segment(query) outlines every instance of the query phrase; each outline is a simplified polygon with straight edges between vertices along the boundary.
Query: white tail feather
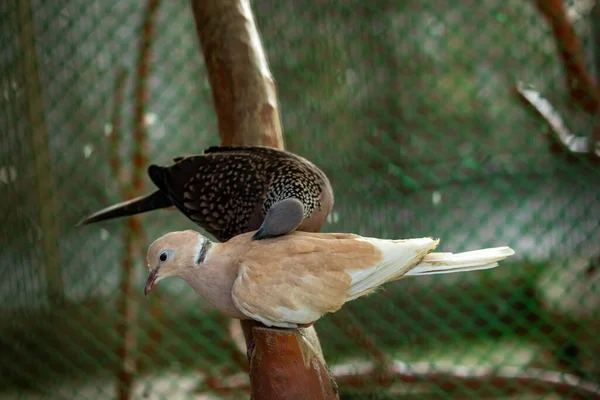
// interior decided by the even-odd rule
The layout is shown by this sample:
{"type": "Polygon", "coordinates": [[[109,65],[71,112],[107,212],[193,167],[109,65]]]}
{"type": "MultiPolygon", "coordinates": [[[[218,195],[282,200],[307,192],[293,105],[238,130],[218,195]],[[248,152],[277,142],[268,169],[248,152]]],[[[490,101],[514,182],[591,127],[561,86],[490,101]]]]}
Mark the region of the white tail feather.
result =
{"type": "Polygon", "coordinates": [[[382,284],[410,276],[417,276],[458,272],[463,272],[487,269],[496,267],[500,261],[514,254],[513,250],[508,247],[491,248],[454,254],[447,252],[432,253],[440,240],[429,238],[398,240],[388,240],[362,237],[355,240],[368,242],[382,252],[383,258],[380,263],[367,269],[355,270],[347,269],[352,279],[350,294],[347,300],[352,300],[372,292],[382,284]]]}
{"type": "Polygon", "coordinates": [[[491,248],[472,251],[455,254],[451,253],[431,253],[424,257],[420,263],[405,274],[405,276],[414,276],[461,272],[488,269],[496,267],[500,261],[516,253],[509,247],[503,247],[491,248]]]}

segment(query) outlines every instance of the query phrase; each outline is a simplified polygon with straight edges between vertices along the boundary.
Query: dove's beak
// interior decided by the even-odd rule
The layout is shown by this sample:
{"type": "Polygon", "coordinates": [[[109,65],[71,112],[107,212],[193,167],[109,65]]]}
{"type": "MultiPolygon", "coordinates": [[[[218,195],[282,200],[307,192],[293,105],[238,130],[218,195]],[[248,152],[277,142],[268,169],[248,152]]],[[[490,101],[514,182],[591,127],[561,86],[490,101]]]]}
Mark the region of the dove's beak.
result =
{"type": "Polygon", "coordinates": [[[155,284],[158,277],[159,266],[158,266],[153,269],[152,270],[149,275],[145,286],[145,295],[147,295],[151,292],[154,285],[155,284]]]}

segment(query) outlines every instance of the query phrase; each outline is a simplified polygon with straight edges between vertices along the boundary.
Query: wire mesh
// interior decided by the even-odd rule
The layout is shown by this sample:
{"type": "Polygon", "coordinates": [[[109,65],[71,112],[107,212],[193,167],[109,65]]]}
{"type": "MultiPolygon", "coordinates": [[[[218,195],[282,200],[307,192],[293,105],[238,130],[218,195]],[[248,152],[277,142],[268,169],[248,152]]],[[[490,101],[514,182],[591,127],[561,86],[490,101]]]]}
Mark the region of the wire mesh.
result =
{"type": "MultiPolygon", "coordinates": [[[[325,230],[388,238],[440,236],[440,250],[458,251],[509,244],[518,254],[497,270],[400,281],[321,320],[316,325],[330,368],[360,373],[365,361],[377,362],[377,354],[404,363],[406,375],[423,375],[412,383],[400,377],[384,382],[369,374],[360,385],[339,385],[343,399],[411,397],[428,398],[531,398],[540,394],[514,383],[473,385],[459,379],[452,386],[431,371],[507,371],[517,375],[542,370],[553,371],[558,382],[584,381],[600,391],[600,341],[597,336],[600,275],[600,167],[590,159],[558,152],[546,124],[517,96],[516,82],[532,84],[552,101],[574,132],[584,136],[594,129],[595,118],[572,104],[552,29],[532,1],[511,0],[409,1],[290,1],[253,3],[255,16],[278,89],[286,148],[315,162],[329,175],[337,200],[325,230]]],[[[135,70],[144,3],[123,0],[65,1],[6,0],[0,4],[0,121],[1,253],[0,288],[0,398],[115,398],[121,338],[116,327],[125,322],[118,310],[126,223],[118,220],[77,229],[73,226],[82,216],[123,199],[110,164],[115,73],[121,68],[127,70],[122,108],[122,143],[115,156],[127,167],[130,162],[135,70]]],[[[137,289],[134,357],[139,360],[133,383],[133,398],[192,398],[199,396],[237,398],[242,395],[244,355],[233,344],[230,324],[181,281],[161,282],[161,298],[147,299],[141,296],[146,273],[141,255],[135,259],[137,289]],[[225,382],[234,388],[228,393],[216,388],[225,382]]],[[[149,135],[148,160],[165,165],[175,156],[199,152],[219,142],[210,89],[188,1],[164,1],[158,8],[144,124],[149,135]]],[[[564,1],[565,11],[581,42],[587,68],[598,76],[598,19],[593,0],[564,1]]],[[[170,231],[197,227],[176,212],[158,211],[141,217],[148,241],[170,231]]]]}

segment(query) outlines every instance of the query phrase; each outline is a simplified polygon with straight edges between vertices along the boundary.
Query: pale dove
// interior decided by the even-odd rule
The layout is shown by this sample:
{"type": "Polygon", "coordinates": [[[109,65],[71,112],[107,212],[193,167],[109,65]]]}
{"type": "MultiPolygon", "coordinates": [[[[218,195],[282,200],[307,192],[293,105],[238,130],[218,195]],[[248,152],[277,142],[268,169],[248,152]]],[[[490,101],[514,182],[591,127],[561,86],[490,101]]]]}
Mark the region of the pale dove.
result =
{"type": "Polygon", "coordinates": [[[82,220],[79,224],[88,224],[104,220],[142,213],[162,208],[176,207],[187,217],[221,241],[225,241],[236,235],[258,229],[254,239],[283,235],[296,229],[306,231],[319,231],[334,203],[333,193],[329,180],[322,171],[309,161],[292,153],[267,147],[255,146],[251,147],[210,147],[201,155],[175,158],[173,166],[165,167],[151,165],[148,169],[148,174],[159,190],[151,194],[117,204],[99,211],[82,220]]]}
{"type": "Polygon", "coordinates": [[[336,312],[346,302],[371,293],[384,283],[410,276],[479,270],[496,267],[497,262],[515,253],[510,247],[500,247],[455,254],[449,253],[429,253],[438,245],[438,240],[430,238],[399,240],[388,240],[363,237],[351,234],[294,232],[285,236],[257,241],[252,240],[252,232],[237,236],[225,243],[214,243],[193,230],[167,233],[150,245],[147,255],[148,266],[151,271],[145,287],[146,295],[158,281],[171,276],[180,276],[201,296],[205,297],[214,307],[232,318],[257,320],[268,326],[291,328],[310,325],[327,313],[336,312]]]}

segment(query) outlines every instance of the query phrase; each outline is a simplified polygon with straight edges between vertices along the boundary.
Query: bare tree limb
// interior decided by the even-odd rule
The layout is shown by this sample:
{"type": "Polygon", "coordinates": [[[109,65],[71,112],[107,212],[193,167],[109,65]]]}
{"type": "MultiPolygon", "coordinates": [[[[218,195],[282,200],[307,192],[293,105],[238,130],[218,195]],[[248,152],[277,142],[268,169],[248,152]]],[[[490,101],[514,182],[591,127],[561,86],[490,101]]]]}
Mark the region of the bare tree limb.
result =
{"type": "Polygon", "coordinates": [[[221,139],[223,145],[263,145],[283,149],[284,143],[279,115],[275,84],[269,69],[267,61],[253,17],[249,0],[192,0],[192,7],[195,19],[197,32],[207,68],[221,139]]]}
{"type": "MultiPolygon", "coordinates": [[[[125,258],[123,262],[123,273],[119,309],[122,317],[119,331],[122,338],[122,345],[117,353],[122,361],[120,370],[118,374],[118,399],[125,400],[130,398],[134,376],[137,370],[137,360],[134,353],[137,344],[134,328],[137,321],[137,310],[134,289],[134,260],[139,256],[143,257],[143,243],[145,236],[141,222],[138,216],[133,216],[127,219],[127,226],[125,240],[125,258]]],[[[147,83],[150,71],[151,47],[155,32],[154,22],[159,4],[159,0],[147,0],[144,11],[141,36],[138,48],[138,56],[134,95],[134,122],[131,183],[128,197],[132,198],[143,194],[145,189],[145,169],[147,162],[147,133],[145,121],[146,105],[149,97],[147,83]]]]}
{"type": "MultiPolygon", "coordinates": [[[[572,153],[578,153],[591,154],[600,158],[600,89],[597,81],[594,81],[585,64],[582,49],[578,38],[568,19],[562,0],[536,0],[537,7],[546,18],[551,25],[559,53],[565,70],[566,84],[574,101],[582,105],[584,109],[590,113],[596,113],[596,124],[587,137],[579,137],[569,131],[559,114],[552,106],[549,101],[545,99],[535,90],[527,88],[521,83],[517,83],[517,89],[522,98],[528,102],[545,120],[550,128],[557,137],[562,147],[572,153]]],[[[600,15],[598,6],[594,8],[593,15],[600,15]]],[[[594,40],[598,32],[594,32],[594,40]]],[[[597,61],[600,57],[596,54],[597,61]]]]}
{"type": "Polygon", "coordinates": [[[565,69],[567,87],[569,88],[572,98],[586,109],[589,113],[594,113],[599,109],[600,99],[600,93],[597,85],[588,71],[586,67],[580,42],[574,30],[567,17],[562,0],[536,0],[536,4],[541,13],[546,17],[552,29],[557,45],[558,50],[565,69]]]}
{"type": "MultiPolygon", "coordinates": [[[[494,391],[488,395],[503,396],[532,392],[539,395],[556,393],[566,398],[579,399],[600,399],[600,385],[569,374],[554,371],[531,368],[503,367],[497,368],[452,366],[448,367],[433,367],[430,362],[418,363],[405,363],[398,361],[392,361],[383,372],[376,364],[369,362],[337,365],[332,367],[331,371],[340,386],[346,388],[363,388],[375,385],[378,389],[400,383],[415,384],[419,383],[438,388],[434,392],[439,395],[440,388],[446,393],[457,393],[469,388],[472,399],[477,392],[479,396],[485,396],[485,390],[494,391]]],[[[237,375],[222,381],[222,386],[211,387],[216,393],[224,394],[242,391],[250,392],[248,381],[237,375]]],[[[419,398],[426,398],[426,392],[421,392],[419,398]]]]}
{"type": "MultiPolygon", "coordinates": [[[[136,361],[133,355],[136,342],[131,328],[135,323],[135,314],[131,302],[131,273],[134,254],[128,251],[124,255],[121,268],[123,274],[121,284],[121,290],[119,298],[119,310],[122,318],[118,323],[116,329],[121,339],[120,347],[117,352],[121,361],[117,374],[119,379],[119,399],[129,399],[132,380],[131,370],[135,370],[136,361]]],[[[111,130],[109,138],[109,155],[111,171],[117,183],[119,194],[123,197],[127,196],[127,189],[128,183],[125,178],[123,166],[119,156],[122,136],[122,118],[121,111],[123,107],[125,84],[127,73],[126,68],[118,68],[115,77],[113,88],[113,105],[111,115],[111,130]]],[[[124,240],[126,248],[130,248],[133,238],[130,231],[126,229],[124,240]]]]}
{"type": "MultiPolygon", "coordinates": [[[[213,100],[218,121],[222,145],[262,145],[283,149],[284,145],[275,86],[253,16],[249,0],[191,0],[199,40],[203,53],[212,90],[213,100]]],[[[256,373],[251,367],[273,363],[279,365],[282,371],[296,371],[295,366],[303,357],[310,360],[309,368],[303,372],[306,380],[301,375],[290,381],[284,392],[280,393],[285,399],[285,393],[298,393],[313,389],[303,386],[302,382],[318,382],[308,378],[313,372],[319,376],[319,389],[327,394],[326,398],[335,398],[337,387],[328,372],[319,342],[313,327],[296,330],[289,338],[296,345],[284,340],[288,345],[282,347],[283,352],[274,353],[263,347],[268,342],[262,339],[266,333],[275,342],[281,338],[277,330],[260,331],[261,340],[255,341],[253,337],[262,324],[252,321],[242,321],[241,325],[249,348],[250,372],[255,387],[271,387],[270,374],[256,373]],[[255,363],[253,354],[262,354],[265,358],[255,363]],[[299,343],[297,338],[306,338],[308,346],[299,343]],[[257,343],[253,352],[250,343],[257,343]],[[300,353],[295,350],[303,348],[300,353]]],[[[254,392],[254,400],[265,398],[261,393],[254,392]]]]}
{"type": "Polygon", "coordinates": [[[429,362],[408,364],[398,361],[389,365],[387,372],[383,374],[375,369],[371,363],[334,366],[332,370],[339,382],[346,387],[362,387],[367,383],[385,386],[395,383],[414,383],[418,382],[432,384],[442,388],[447,392],[467,389],[480,390],[484,387],[494,387],[494,396],[500,393],[513,394],[531,391],[541,394],[555,393],[570,396],[574,398],[600,399],[600,387],[596,384],[572,375],[545,370],[530,368],[504,367],[495,369],[482,367],[468,368],[454,366],[445,368],[433,368],[429,362]]]}
{"type": "Polygon", "coordinates": [[[590,141],[588,137],[580,137],[571,132],[567,127],[559,113],[555,110],[551,103],[546,99],[537,91],[527,86],[520,81],[516,86],[517,91],[521,97],[531,106],[535,109],[540,116],[545,120],[556,139],[565,149],[572,153],[586,154],[590,152],[590,141]]]}

